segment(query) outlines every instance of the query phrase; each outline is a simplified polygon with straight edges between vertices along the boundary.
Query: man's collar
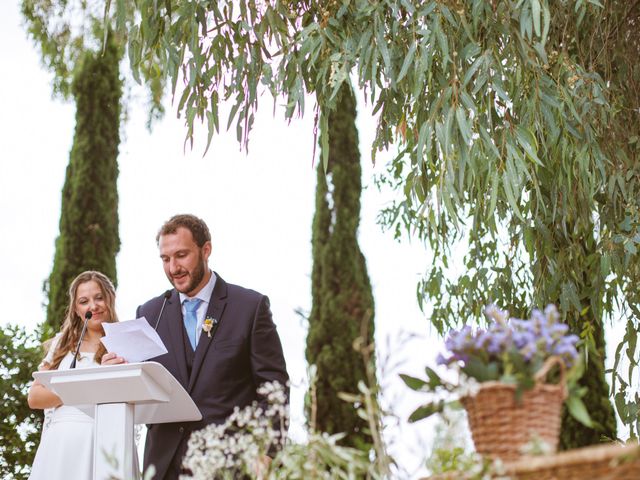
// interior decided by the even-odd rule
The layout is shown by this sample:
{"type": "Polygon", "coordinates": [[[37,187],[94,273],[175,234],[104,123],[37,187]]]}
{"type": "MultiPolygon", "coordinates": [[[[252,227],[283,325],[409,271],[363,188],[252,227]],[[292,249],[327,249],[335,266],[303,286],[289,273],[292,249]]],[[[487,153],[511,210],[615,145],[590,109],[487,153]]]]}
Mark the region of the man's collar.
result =
{"type": "Polygon", "coordinates": [[[188,297],[186,294],[179,292],[180,304],[182,305],[186,299],[196,298],[200,299],[204,302],[209,303],[214,289],[217,278],[215,273],[210,270],[211,275],[209,280],[205,286],[193,297],[188,297]]]}

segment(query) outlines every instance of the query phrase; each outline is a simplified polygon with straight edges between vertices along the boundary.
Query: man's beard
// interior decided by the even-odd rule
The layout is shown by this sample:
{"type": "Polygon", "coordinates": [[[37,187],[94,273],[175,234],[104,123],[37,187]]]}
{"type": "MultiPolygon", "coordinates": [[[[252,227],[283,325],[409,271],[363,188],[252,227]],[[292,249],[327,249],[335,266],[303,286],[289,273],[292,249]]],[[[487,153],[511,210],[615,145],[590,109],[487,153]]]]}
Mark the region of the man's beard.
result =
{"type": "MultiPolygon", "coordinates": [[[[178,290],[179,292],[187,295],[195,289],[203,279],[205,275],[205,269],[201,250],[198,255],[198,260],[197,265],[193,271],[194,272],[190,272],[191,280],[187,286],[184,290],[178,290]]],[[[174,280],[170,279],[173,286],[175,286],[174,280]]]]}

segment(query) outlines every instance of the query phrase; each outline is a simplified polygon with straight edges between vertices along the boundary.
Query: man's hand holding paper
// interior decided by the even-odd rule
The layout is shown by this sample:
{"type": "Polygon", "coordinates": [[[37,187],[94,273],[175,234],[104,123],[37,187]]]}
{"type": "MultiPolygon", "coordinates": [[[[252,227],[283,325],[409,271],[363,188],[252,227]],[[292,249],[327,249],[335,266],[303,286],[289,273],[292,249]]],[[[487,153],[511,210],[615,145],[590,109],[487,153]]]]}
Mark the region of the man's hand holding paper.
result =
{"type": "Polygon", "coordinates": [[[109,353],[103,355],[102,364],[114,364],[126,362],[132,363],[144,361],[167,353],[167,349],[157,333],[149,324],[145,318],[141,317],[134,320],[125,321],[116,323],[104,324],[105,336],[100,339],[109,353]]]}

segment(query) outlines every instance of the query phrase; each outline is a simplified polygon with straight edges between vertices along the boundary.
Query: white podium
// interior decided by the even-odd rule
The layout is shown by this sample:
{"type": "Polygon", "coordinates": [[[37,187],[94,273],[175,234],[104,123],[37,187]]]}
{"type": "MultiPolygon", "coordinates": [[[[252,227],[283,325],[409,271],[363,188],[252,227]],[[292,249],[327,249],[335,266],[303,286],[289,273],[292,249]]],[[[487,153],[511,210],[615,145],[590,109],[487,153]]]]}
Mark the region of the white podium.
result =
{"type": "Polygon", "coordinates": [[[64,370],[55,370],[35,372],[34,377],[60,397],[65,405],[77,407],[94,418],[94,437],[93,480],[105,480],[115,478],[123,480],[138,479],[140,475],[135,449],[134,424],[149,424],[200,420],[202,416],[192,399],[176,379],[161,365],[155,362],[128,364],[64,370]]]}

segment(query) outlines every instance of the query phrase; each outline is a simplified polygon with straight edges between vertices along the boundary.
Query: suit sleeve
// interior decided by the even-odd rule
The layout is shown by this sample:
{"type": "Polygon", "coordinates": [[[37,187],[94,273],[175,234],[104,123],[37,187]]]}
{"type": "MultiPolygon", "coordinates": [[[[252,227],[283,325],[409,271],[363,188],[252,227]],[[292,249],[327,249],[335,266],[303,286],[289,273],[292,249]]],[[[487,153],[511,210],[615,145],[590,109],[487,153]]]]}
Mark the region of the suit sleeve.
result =
{"type": "Polygon", "coordinates": [[[287,372],[282,346],[276,327],[273,321],[268,297],[263,296],[258,305],[255,316],[251,336],[251,363],[253,376],[256,387],[266,382],[278,381],[281,385],[287,386],[289,378],[287,372]]]}
{"type": "MultiPolygon", "coordinates": [[[[275,325],[273,321],[268,297],[263,296],[258,305],[254,320],[251,337],[251,363],[254,382],[257,387],[264,383],[277,381],[284,386],[288,405],[289,401],[289,380],[281,342],[275,325]]],[[[259,404],[265,411],[267,406],[265,398],[259,398],[259,404]]],[[[280,429],[282,419],[277,419],[274,425],[275,429],[280,429]]],[[[270,451],[270,455],[276,452],[270,451]]],[[[285,429],[289,426],[285,425],[285,429]]]]}

